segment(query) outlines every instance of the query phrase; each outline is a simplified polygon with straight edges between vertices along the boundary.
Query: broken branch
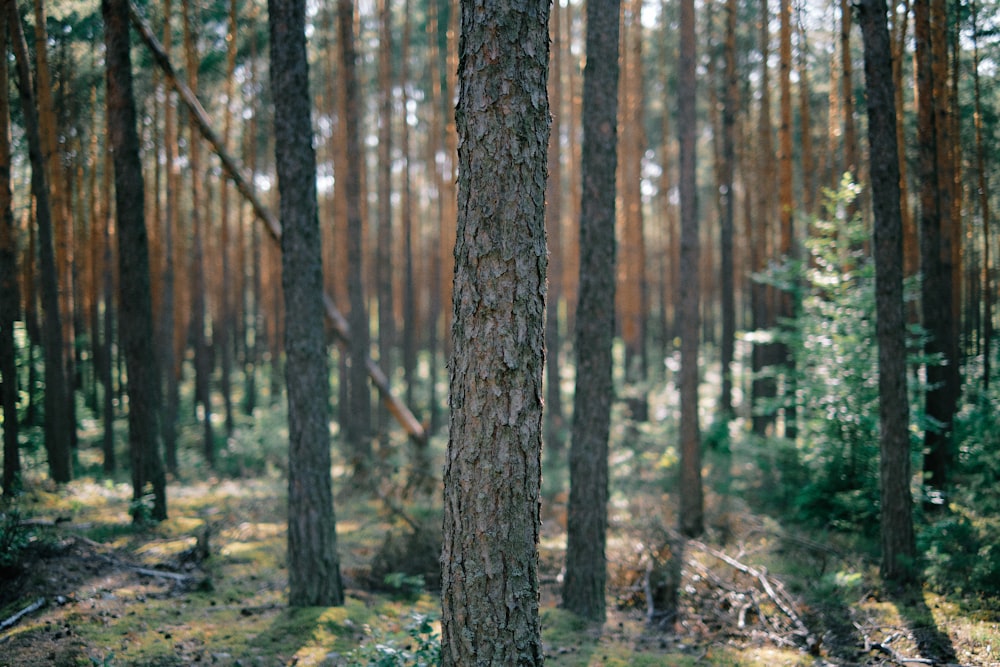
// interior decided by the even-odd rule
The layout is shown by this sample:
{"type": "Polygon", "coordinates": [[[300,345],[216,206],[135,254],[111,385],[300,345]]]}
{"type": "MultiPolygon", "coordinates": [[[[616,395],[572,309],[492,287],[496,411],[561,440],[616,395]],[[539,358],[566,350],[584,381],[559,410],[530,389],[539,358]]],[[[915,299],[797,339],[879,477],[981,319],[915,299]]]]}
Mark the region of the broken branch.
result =
{"type": "MultiPolygon", "coordinates": [[[[130,18],[167,80],[188,108],[196,122],[201,133],[221,160],[222,165],[239,192],[251,205],[257,218],[263,222],[273,240],[280,243],[282,231],[279,220],[264,204],[256,194],[238,161],[226,151],[221,141],[212,128],[208,115],[195,95],[180,77],[170,62],[169,57],[147,23],[140,17],[133,4],[129,3],[130,18]]],[[[366,367],[371,380],[378,390],[388,410],[413,439],[422,443],[427,441],[427,435],[423,427],[405,404],[392,394],[387,376],[370,356],[366,359],[366,367]]],[[[339,311],[328,294],[324,293],[324,311],[341,345],[346,345],[351,337],[347,321],[339,311]]]]}

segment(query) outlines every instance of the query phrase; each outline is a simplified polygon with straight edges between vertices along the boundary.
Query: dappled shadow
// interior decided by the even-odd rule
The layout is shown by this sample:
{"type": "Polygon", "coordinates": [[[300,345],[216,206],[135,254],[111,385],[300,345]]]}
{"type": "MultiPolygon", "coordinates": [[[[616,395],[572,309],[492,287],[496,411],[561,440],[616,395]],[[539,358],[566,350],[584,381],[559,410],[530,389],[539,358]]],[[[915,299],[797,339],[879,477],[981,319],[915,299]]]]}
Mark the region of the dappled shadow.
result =
{"type": "Polygon", "coordinates": [[[957,662],[956,651],[949,635],[937,626],[933,613],[926,603],[922,590],[902,591],[890,594],[890,599],[895,605],[906,625],[921,657],[936,664],[957,662]]]}

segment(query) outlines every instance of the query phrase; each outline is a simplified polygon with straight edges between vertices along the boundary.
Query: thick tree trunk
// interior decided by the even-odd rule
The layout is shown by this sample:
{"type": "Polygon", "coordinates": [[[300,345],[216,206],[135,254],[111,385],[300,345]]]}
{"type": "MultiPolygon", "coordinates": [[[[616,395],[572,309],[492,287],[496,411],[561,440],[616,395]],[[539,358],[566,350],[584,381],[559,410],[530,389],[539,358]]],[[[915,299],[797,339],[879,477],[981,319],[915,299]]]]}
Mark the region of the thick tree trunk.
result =
{"type": "Polygon", "coordinates": [[[29,67],[27,46],[20,17],[15,0],[6,0],[11,43],[14,51],[19,80],[19,87],[32,168],[31,187],[34,198],[43,314],[42,333],[45,364],[45,412],[44,429],[50,476],[57,484],[70,481],[72,474],[71,449],[71,412],[66,408],[70,397],[63,359],[62,327],[59,306],[58,288],[59,280],[54,248],[53,227],[46,170],[34,96],[34,87],[29,67]]]}
{"type": "Polygon", "coordinates": [[[459,213],[456,239],[451,374],[451,425],[444,477],[444,527],[442,599],[442,665],[541,665],[543,660],[539,618],[538,557],[546,263],[545,220],[546,153],[550,121],[547,97],[549,1],[539,0],[519,4],[504,0],[463,0],[460,48],[460,90],[456,117],[459,134],[459,213]]]}
{"type": "Polygon", "coordinates": [[[286,359],[289,421],[288,540],[289,604],[293,606],[340,605],[344,602],[339,566],[332,490],[329,425],[329,377],[322,316],[323,298],[322,265],[316,182],[316,157],[313,149],[305,33],[305,0],[269,0],[268,6],[270,33],[270,64],[272,95],[275,102],[275,153],[282,227],[282,282],[286,305],[286,359]]]}
{"type": "Polygon", "coordinates": [[[144,194],[132,81],[127,0],[102,0],[102,11],[105,27],[109,137],[114,160],[119,272],[119,334],[127,364],[129,407],[129,435],[133,484],[134,520],[141,521],[146,517],[138,508],[144,501],[149,483],[153,496],[152,519],[163,520],[167,518],[166,480],[160,456],[160,421],[161,391],[159,369],[154,348],[147,233],[144,218],[144,194]]]}
{"type": "Polygon", "coordinates": [[[567,523],[566,573],[562,593],[562,606],[584,618],[603,622],[605,614],[607,506],[608,494],[608,447],[612,393],[612,347],[614,332],[616,275],[615,270],[615,250],[617,139],[620,4],[618,0],[592,0],[587,4],[586,65],[584,74],[582,180],[582,196],[580,214],[580,269],[575,341],[576,371],[570,463],[570,492],[567,523]]]}
{"type": "Polygon", "coordinates": [[[874,247],[876,266],[876,309],[879,356],[881,518],[882,558],[881,574],[885,579],[900,583],[913,583],[916,575],[916,553],[914,541],[910,487],[909,413],[906,371],[906,327],[903,300],[903,252],[895,100],[885,0],[863,0],[858,6],[865,51],[865,62],[874,224],[874,247]]]}

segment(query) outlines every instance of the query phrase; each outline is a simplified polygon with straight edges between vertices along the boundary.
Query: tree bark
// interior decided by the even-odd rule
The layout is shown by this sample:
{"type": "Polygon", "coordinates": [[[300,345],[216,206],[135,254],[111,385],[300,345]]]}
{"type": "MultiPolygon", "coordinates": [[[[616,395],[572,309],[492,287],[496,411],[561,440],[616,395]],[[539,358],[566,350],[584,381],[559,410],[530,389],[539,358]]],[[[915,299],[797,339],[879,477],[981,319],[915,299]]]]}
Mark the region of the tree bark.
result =
{"type": "Polygon", "coordinates": [[[735,349],[735,301],[733,247],[735,212],[735,125],[738,102],[738,84],[736,68],[736,44],[737,0],[726,0],[726,22],[723,114],[722,181],[721,185],[725,198],[720,227],[720,284],[722,331],[720,346],[722,381],[719,408],[722,418],[727,420],[733,418],[733,382],[732,367],[735,349]]]}
{"type": "MultiPolygon", "coordinates": [[[[378,305],[378,338],[379,360],[381,367],[391,376],[395,365],[392,359],[395,343],[393,258],[392,248],[394,240],[392,209],[392,131],[393,109],[392,67],[393,31],[391,5],[389,0],[379,0],[378,93],[379,99],[377,206],[377,259],[375,268],[378,305]]],[[[380,438],[386,443],[389,415],[384,403],[379,409],[377,421],[380,438]]]]}
{"type": "Polygon", "coordinates": [[[30,71],[26,40],[15,0],[7,0],[8,24],[19,80],[19,87],[32,168],[31,187],[34,196],[43,318],[42,326],[43,350],[45,362],[45,410],[44,431],[50,476],[54,482],[63,483],[70,481],[72,474],[71,449],[71,414],[66,407],[70,398],[63,360],[62,331],[58,293],[58,269],[55,257],[52,217],[49,196],[49,188],[34,97],[34,86],[30,71]]]}
{"type": "Polygon", "coordinates": [[[920,205],[921,297],[924,325],[929,334],[924,351],[930,356],[940,356],[944,362],[927,364],[928,388],[925,395],[926,414],[938,423],[925,430],[923,467],[927,486],[939,493],[944,492],[952,459],[950,440],[951,423],[956,409],[955,383],[951,375],[958,374],[952,323],[951,255],[950,242],[951,219],[950,192],[942,172],[950,170],[940,161],[948,152],[938,145],[946,141],[947,134],[941,126],[945,115],[938,108],[945,83],[937,80],[941,72],[948,70],[938,62],[943,56],[934,43],[932,0],[914,0],[914,22],[918,100],[917,115],[919,198],[920,205]]]}
{"type": "Polygon", "coordinates": [[[566,573],[562,593],[562,606],[584,618],[603,622],[605,615],[607,506],[608,494],[608,445],[613,388],[612,379],[612,351],[615,323],[615,237],[620,4],[619,0],[590,0],[587,5],[586,60],[583,97],[582,196],[580,208],[580,268],[575,338],[576,374],[570,456],[570,491],[567,522],[566,573]]]}
{"type": "Polygon", "coordinates": [[[152,519],[163,520],[167,517],[166,480],[160,456],[160,419],[161,391],[159,369],[154,347],[147,233],[144,218],[144,192],[132,81],[127,0],[103,0],[101,4],[105,27],[109,137],[114,160],[119,278],[119,335],[126,360],[128,378],[130,455],[133,485],[133,518],[141,522],[145,517],[138,505],[144,502],[148,483],[153,494],[152,519]]]}
{"type": "Polygon", "coordinates": [[[882,576],[887,580],[904,584],[914,583],[916,576],[916,554],[913,529],[910,478],[909,414],[906,371],[906,327],[903,299],[903,251],[894,85],[885,0],[863,0],[858,5],[860,26],[864,43],[873,210],[874,214],[874,248],[876,267],[876,322],[879,351],[880,446],[882,576]]]}
{"type": "Polygon", "coordinates": [[[681,319],[680,422],[681,451],[680,506],[679,527],[682,533],[690,537],[700,535],[704,528],[703,493],[701,475],[701,444],[698,420],[698,393],[699,373],[698,362],[700,326],[699,235],[697,204],[696,159],[695,147],[697,127],[696,118],[696,43],[694,0],[680,0],[680,58],[678,80],[679,189],[681,212],[681,282],[680,289],[681,319]]]}
{"type": "MultiPolygon", "coordinates": [[[[17,405],[19,389],[17,369],[17,353],[13,330],[18,314],[20,300],[17,276],[17,240],[12,207],[9,85],[0,85],[0,376],[2,380],[2,395],[0,401],[2,405],[4,439],[3,496],[12,497],[19,491],[21,467],[18,442],[19,424],[17,405]]],[[[0,81],[8,82],[8,12],[0,10],[0,52],[4,57],[0,59],[0,81]]]]}
{"type": "Polygon", "coordinates": [[[268,0],[271,86],[274,102],[275,154],[282,226],[282,284],[286,307],[285,344],[289,419],[288,544],[289,602],[292,606],[343,605],[343,589],[340,576],[332,490],[329,425],[329,378],[322,317],[323,291],[315,153],[313,148],[305,32],[305,0],[268,0]]]}
{"type": "Polygon", "coordinates": [[[363,232],[361,179],[362,159],[359,137],[359,107],[361,103],[356,72],[354,38],[354,0],[338,0],[338,20],[341,74],[344,80],[345,98],[345,120],[347,163],[343,179],[347,201],[347,233],[348,287],[350,303],[349,322],[353,333],[349,345],[348,400],[348,412],[344,421],[346,446],[355,483],[363,487],[371,484],[372,468],[371,425],[371,401],[366,368],[370,344],[369,324],[365,299],[365,286],[362,236],[363,232]]]}
{"type": "Polygon", "coordinates": [[[444,474],[444,527],[442,599],[442,665],[540,665],[543,661],[539,616],[538,557],[546,263],[545,221],[546,149],[550,131],[547,94],[549,1],[543,0],[515,3],[508,0],[462,0],[457,126],[459,134],[459,212],[456,238],[451,373],[451,427],[444,474]]]}

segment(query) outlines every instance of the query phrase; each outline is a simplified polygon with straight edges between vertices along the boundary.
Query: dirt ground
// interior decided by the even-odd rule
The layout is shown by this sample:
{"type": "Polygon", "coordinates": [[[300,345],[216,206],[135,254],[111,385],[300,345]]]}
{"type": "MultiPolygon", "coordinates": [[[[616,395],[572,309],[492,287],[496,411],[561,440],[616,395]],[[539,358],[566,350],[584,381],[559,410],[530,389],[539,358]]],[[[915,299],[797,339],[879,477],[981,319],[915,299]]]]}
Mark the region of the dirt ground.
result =
{"type": "MultiPolygon", "coordinates": [[[[20,504],[32,536],[19,566],[0,573],[0,666],[134,665],[364,665],[358,646],[405,644],[407,620],[414,613],[434,614],[439,603],[434,594],[397,595],[370,587],[366,570],[387,532],[399,528],[375,501],[349,501],[338,507],[341,558],[348,598],[344,608],[291,610],[285,606],[283,495],[280,479],[260,479],[171,485],[171,520],[140,532],[129,523],[127,488],[83,480],[58,490],[38,491],[20,504]]],[[[651,508],[638,505],[613,507],[609,559],[609,618],[603,626],[588,626],[557,608],[564,543],[564,509],[558,501],[546,505],[540,550],[541,608],[548,665],[1000,665],[1000,607],[995,600],[949,599],[929,592],[897,599],[880,590],[873,566],[826,543],[787,533],[740,506],[712,526],[705,540],[678,545],[635,519],[651,508]],[[671,567],[678,571],[679,617],[650,626],[649,598],[671,567]]]]}

